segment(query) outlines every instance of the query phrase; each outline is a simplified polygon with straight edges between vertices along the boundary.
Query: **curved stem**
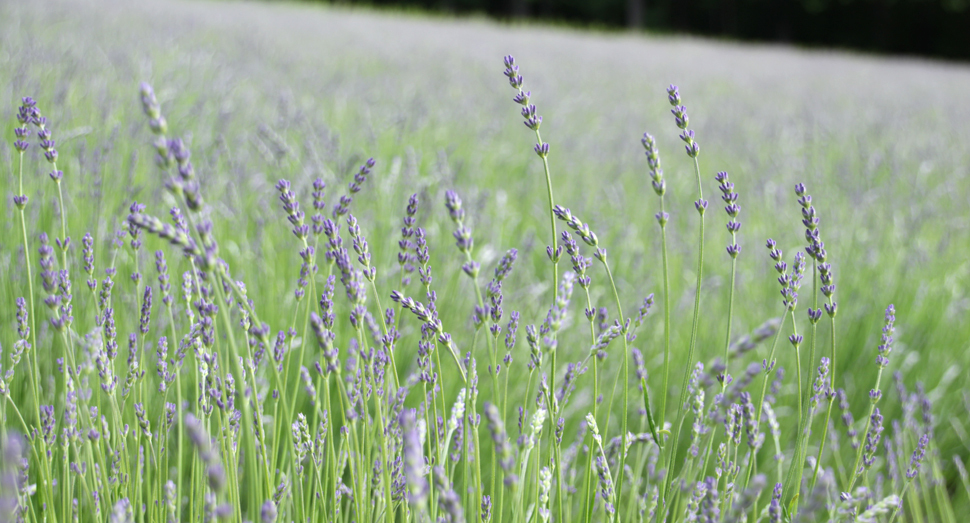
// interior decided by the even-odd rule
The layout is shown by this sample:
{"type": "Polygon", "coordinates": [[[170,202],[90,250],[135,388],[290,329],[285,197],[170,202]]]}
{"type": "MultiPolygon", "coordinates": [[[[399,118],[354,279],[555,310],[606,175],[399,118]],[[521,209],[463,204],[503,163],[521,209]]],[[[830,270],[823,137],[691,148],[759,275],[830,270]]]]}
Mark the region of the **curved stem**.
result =
{"type": "MultiPolygon", "coordinates": [[[[729,295],[729,304],[723,364],[726,374],[729,369],[729,358],[732,327],[736,277],[737,259],[733,257],[732,266],[731,281],[729,295]]],[[[708,440],[708,445],[705,452],[701,474],[704,474],[708,467],[713,447],[713,443],[719,426],[715,425],[708,440]]],[[[721,381],[721,393],[723,394],[727,385],[726,378],[721,381]]],[[[736,234],[732,232],[732,243],[736,243],[736,234]]]]}
{"type": "MultiPolygon", "coordinates": [[[[825,444],[832,410],[834,401],[829,399],[829,405],[827,411],[823,428],[823,434],[821,438],[810,488],[809,492],[813,491],[817,481],[821,459],[825,444]]],[[[834,316],[830,317],[831,329],[831,365],[830,367],[832,390],[835,390],[836,355],[835,334],[835,321],[834,316]]]]}
{"type": "MultiPolygon", "coordinates": [[[[66,224],[66,209],[64,205],[63,193],[60,180],[56,180],[56,184],[58,193],[59,206],[60,210],[61,230],[62,234],[60,250],[61,250],[62,266],[63,270],[69,270],[68,264],[67,251],[68,250],[67,239],[68,238],[66,224]]],[[[52,165],[56,172],[56,162],[52,165]]]]}
{"type": "Polygon", "coordinates": [[[624,465],[627,456],[629,397],[629,362],[630,354],[626,322],[612,272],[605,259],[601,259],[608,275],[618,311],[621,328],[624,350],[622,360],[623,388],[623,412],[621,420],[621,443],[620,460],[618,466],[617,492],[616,497],[618,504],[622,497],[625,473],[623,473],[624,465]]]}
{"type": "MultiPolygon", "coordinates": [[[[805,421],[803,417],[803,394],[802,371],[800,352],[799,346],[795,344],[796,366],[796,377],[798,389],[798,428],[796,434],[796,445],[795,452],[786,480],[784,491],[790,493],[792,488],[796,490],[788,499],[797,504],[797,499],[800,492],[800,484],[793,485],[796,474],[801,475],[798,471],[804,468],[802,456],[802,436],[803,426],[805,421]]],[[[789,312],[793,323],[792,330],[793,336],[797,336],[797,324],[794,313],[794,309],[790,309],[789,312]]]]}
{"type": "MultiPolygon", "coordinates": [[[[774,366],[774,356],[779,339],[784,329],[785,323],[787,319],[787,315],[782,315],[781,322],[775,334],[768,357],[765,360],[765,368],[762,386],[761,397],[758,403],[757,422],[757,426],[761,427],[761,421],[763,413],[763,409],[770,375],[770,371],[774,366]]],[[[757,454],[753,449],[749,451],[749,463],[744,484],[746,487],[749,483],[756,463],[757,454]]]]}
{"type": "MultiPolygon", "coordinates": [[[[668,388],[669,368],[670,346],[670,299],[668,269],[667,240],[665,224],[661,224],[663,280],[664,288],[664,349],[663,372],[663,382],[661,392],[661,405],[659,414],[660,418],[659,424],[661,431],[665,428],[668,388]]],[[[664,212],[664,199],[661,195],[661,217],[664,212]]]]}
{"type": "MultiPolygon", "coordinates": [[[[20,217],[25,263],[27,274],[30,323],[33,360],[28,376],[33,394],[36,420],[39,426],[41,421],[40,406],[42,400],[39,391],[40,374],[37,353],[37,341],[36,314],[32,270],[29,245],[25,219],[24,209],[20,209],[20,217]]],[[[54,506],[53,487],[49,472],[41,465],[41,476],[42,484],[47,487],[50,506],[54,506]]],[[[19,158],[18,182],[20,195],[24,195],[23,182],[23,159],[24,153],[20,151],[19,158]]],[[[42,438],[40,438],[42,448],[40,455],[46,455],[46,446],[42,438]]],[[[39,458],[37,464],[42,464],[39,458]]]]}
{"type": "MultiPolygon", "coordinates": [[[[554,198],[548,159],[543,156],[542,159],[546,181],[549,210],[551,234],[551,241],[550,245],[554,253],[558,243],[557,236],[556,220],[554,212],[554,198]]],[[[555,304],[558,298],[558,257],[554,257],[552,261],[553,267],[553,277],[552,281],[553,293],[553,298],[552,303],[555,304]]],[[[539,131],[536,128],[535,133],[539,145],[543,144],[539,131]]]]}
{"type": "MultiPolygon", "coordinates": [[[[844,490],[851,493],[854,486],[860,475],[859,469],[865,446],[860,439],[859,446],[853,468],[850,473],[850,481],[848,487],[844,490]]],[[[869,412],[867,416],[864,430],[859,434],[864,438],[868,435],[873,413],[876,407],[876,401],[871,401],[869,412]]],[[[877,379],[873,390],[879,391],[883,368],[881,365],[877,374],[877,379]]]]}
{"type": "MultiPolygon", "coordinates": [[[[692,371],[699,318],[700,301],[703,272],[705,223],[704,218],[704,207],[698,209],[700,219],[699,224],[698,257],[696,271],[696,276],[694,307],[690,341],[689,344],[687,364],[681,389],[678,410],[678,417],[683,416],[689,379],[692,371]]],[[[672,468],[677,450],[682,424],[678,426],[677,432],[671,443],[668,458],[666,489],[662,494],[663,501],[667,499],[673,480],[672,468]]],[[[703,200],[702,184],[698,160],[695,155],[694,160],[695,173],[698,186],[699,201],[703,200]]]]}

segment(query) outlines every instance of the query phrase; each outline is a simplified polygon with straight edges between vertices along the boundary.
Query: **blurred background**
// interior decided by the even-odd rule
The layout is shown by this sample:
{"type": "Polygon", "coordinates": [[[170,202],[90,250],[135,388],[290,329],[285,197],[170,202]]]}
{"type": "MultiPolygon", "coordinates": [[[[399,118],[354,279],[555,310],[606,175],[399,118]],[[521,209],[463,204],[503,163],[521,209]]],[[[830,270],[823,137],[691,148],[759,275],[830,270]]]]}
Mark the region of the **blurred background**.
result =
{"type": "MultiPolygon", "coordinates": [[[[834,47],[885,53],[930,56],[964,60],[970,58],[970,0],[337,0],[338,4],[409,8],[448,13],[472,14],[481,13],[500,20],[535,21],[562,23],[583,27],[644,29],[652,32],[694,34],[734,40],[789,43],[817,47],[834,47]]],[[[303,0],[312,3],[320,0],[303,0]]]]}

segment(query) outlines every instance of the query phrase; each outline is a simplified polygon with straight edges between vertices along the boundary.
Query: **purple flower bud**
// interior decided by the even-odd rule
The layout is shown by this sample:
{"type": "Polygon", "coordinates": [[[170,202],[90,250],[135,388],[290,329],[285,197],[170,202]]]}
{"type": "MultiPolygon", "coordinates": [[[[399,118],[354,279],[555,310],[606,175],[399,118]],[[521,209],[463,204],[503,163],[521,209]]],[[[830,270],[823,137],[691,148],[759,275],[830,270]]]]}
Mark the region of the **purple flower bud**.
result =
{"type": "Polygon", "coordinates": [[[667,87],[668,98],[670,105],[675,106],[681,105],[681,100],[678,87],[672,84],[667,87]]]}
{"type": "Polygon", "coordinates": [[[271,500],[267,500],[261,507],[260,512],[260,517],[261,523],[275,523],[277,518],[277,508],[275,503],[271,500]]]}

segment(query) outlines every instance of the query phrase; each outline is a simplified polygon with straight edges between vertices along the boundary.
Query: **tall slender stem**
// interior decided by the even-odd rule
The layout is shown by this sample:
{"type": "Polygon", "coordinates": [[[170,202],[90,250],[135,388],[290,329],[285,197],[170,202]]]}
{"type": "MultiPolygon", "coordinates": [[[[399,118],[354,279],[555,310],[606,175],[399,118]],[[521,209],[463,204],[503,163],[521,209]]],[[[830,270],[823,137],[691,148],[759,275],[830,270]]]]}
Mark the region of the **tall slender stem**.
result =
{"type": "MultiPolygon", "coordinates": [[[[554,307],[558,299],[558,289],[559,285],[558,270],[558,256],[556,251],[558,243],[553,190],[548,159],[546,155],[540,155],[543,165],[546,182],[549,210],[551,237],[550,247],[553,272],[552,286],[553,290],[552,303],[554,307]]],[[[558,520],[562,522],[563,510],[563,480],[559,448],[555,437],[551,437],[550,444],[553,448],[556,470],[557,502],[558,520]]],[[[556,355],[553,351],[551,364],[550,389],[555,391],[556,370],[556,355]]],[[[537,141],[540,146],[544,144],[537,126],[535,133],[537,141]]],[[[554,426],[557,413],[550,412],[550,423],[554,426]]]]}
{"type": "MultiPolygon", "coordinates": [[[[705,223],[704,218],[703,194],[699,163],[695,155],[693,159],[698,188],[699,239],[698,244],[698,257],[696,271],[695,295],[692,325],[688,351],[687,364],[679,397],[678,417],[682,417],[686,398],[688,384],[692,369],[698,328],[701,290],[703,271],[705,223]]],[[[666,502],[674,476],[672,469],[681,432],[682,422],[678,427],[676,434],[671,442],[668,458],[666,487],[661,497],[666,502]]]]}
{"type": "MultiPolygon", "coordinates": [[[[810,485],[809,492],[813,491],[817,481],[822,455],[824,448],[834,401],[830,399],[826,414],[822,437],[821,437],[812,480],[810,485]]],[[[835,389],[836,356],[835,317],[831,315],[830,319],[831,331],[831,356],[830,354],[831,364],[830,371],[832,388],[835,389]]]]}
{"type": "MultiPolygon", "coordinates": [[[[548,160],[546,156],[541,156],[546,181],[549,210],[551,234],[551,241],[550,245],[553,250],[553,260],[552,258],[553,272],[552,286],[553,288],[553,296],[552,305],[556,303],[558,296],[558,256],[554,255],[557,244],[557,237],[556,218],[554,212],[554,201],[550,170],[548,160]]],[[[535,134],[539,145],[543,144],[539,130],[536,127],[535,134]]]]}
{"type": "MultiPolygon", "coordinates": [[[[860,440],[860,442],[853,468],[850,472],[850,480],[845,492],[851,492],[860,475],[859,471],[865,446],[860,440]]],[[[860,433],[864,439],[867,435],[871,426],[872,416],[876,407],[876,400],[872,400],[866,420],[865,429],[860,433]]],[[[883,367],[880,365],[877,375],[877,379],[873,390],[880,391],[880,386],[883,367]]]]}
{"type": "MultiPolygon", "coordinates": [[[[661,431],[665,428],[668,390],[670,347],[670,301],[667,246],[666,223],[664,220],[661,224],[662,257],[664,295],[664,349],[663,372],[663,380],[661,392],[661,399],[660,418],[659,427],[661,431]]],[[[664,205],[664,199],[661,195],[660,200],[661,203],[660,208],[661,216],[665,214],[664,205]]]]}
{"type": "MultiPolygon", "coordinates": [[[[36,315],[32,269],[24,209],[20,208],[19,210],[28,287],[28,296],[30,311],[30,323],[32,348],[31,352],[33,357],[32,367],[28,375],[34,399],[34,410],[38,426],[41,424],[40,405],[42,400],[39,391],[40,374],[37,354],[38,350],[37,340],[36,315]]],[[[52,479],[49,468],[41,467],[41,479],[49,498],[49,506],[53,507],[54,503],[52,479]]],[[[23,160],[24,154],[22,150],[19,155],[18,183],[20,195],[24,196],[23,179],[23,160]]],[[[42,447],[38,457],[38,464],[42,464],[39,456],[46,456],[46,445],[43,438],[38,438],[42,447]]],[[[51,508],[52,517],[56,520],[51,508]]]]}
{"type": "MultiPolygon", "coordinates": [[[[764,361],[766,366],[764,370],[764,375],[760,400],[758,402],[758,408],[756,420],[756,425],[760,427],[767,391],[770,373],[774,366],[774,356],[779,339],[784,328],[788,316],[783,314],[781,318],[781,322],[775,334],[768,356],[764,361]]],[[[753,449],[749,449],[748,468],[744,485],[748,485],[757,461],[757,454],[753,449]]]]}
{"type": "MultiPolygon", "coordinates": [[[[799,344],[794,344],[796,359],[796,376],[798,392],[798,428],[796,434],[796,444],[795,453],[786,480],[786,484],[784,487],[784,492],[791,492],[791,488],[796,490],[788,499],[792,499],[797,505],[797,500],[800,488],[800,484],[794,484],[796,475],[800,476],[799,470],[804,468],[802,453],[802,433],[805,421],[803,417],[803,394],[802,369],[799,344]]],[[[793,337],[797,338],[797,324],[794,313],[794,309],[789,309],[790,314],[793,324],[792,329],[793,337]]]]}
{"type": "MultiPolygon", "coordinates": [[[[68,248],[67,239],[68,238],[66,224],[66,210],[64,203],[61,181],[58,179],[55,180],[57,188],[60,214],[61,227],[62,235],[60,248],[61,252],[62,265],[62,269],[69,270],[68,263],[67,252],[68,248]]],[[[56,162],[53,162],[53,168],[56,172],[56,162]]]]}
{"type": "Polygon", "coordinates": [[[623,340],[624,351],[622,356],[623,394],[623,413],[621,417],[621,442],[620,459],[618,467],[617,491],[616,498],[618,502],[622,499],[622,495],[625,475],[623,471],[624,465],[627,455],[629,398],[629,362],[630,354],[626,322],[611,269],[604,256],[601,260],[607,272],[613,293],[622,330],[621,336],[623,340]]]}

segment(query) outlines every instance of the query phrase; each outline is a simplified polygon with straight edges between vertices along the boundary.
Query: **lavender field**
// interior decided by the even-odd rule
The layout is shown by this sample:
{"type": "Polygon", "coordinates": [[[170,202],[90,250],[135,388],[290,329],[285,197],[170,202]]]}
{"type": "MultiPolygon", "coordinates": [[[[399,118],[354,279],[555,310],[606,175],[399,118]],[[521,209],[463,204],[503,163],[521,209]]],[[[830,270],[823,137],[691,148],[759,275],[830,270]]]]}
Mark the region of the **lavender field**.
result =
{"type": "Polygon", "coordinates": [[[24,2],[0,0],[0,193],[0,393],[3,453],[0,463],[0,521],[686,521],[960,521],[970,499],[965,463],[970,454],[970,206],[970,66],[672,37],[651,37],[284,3],[79,0],[24,2]]]}

